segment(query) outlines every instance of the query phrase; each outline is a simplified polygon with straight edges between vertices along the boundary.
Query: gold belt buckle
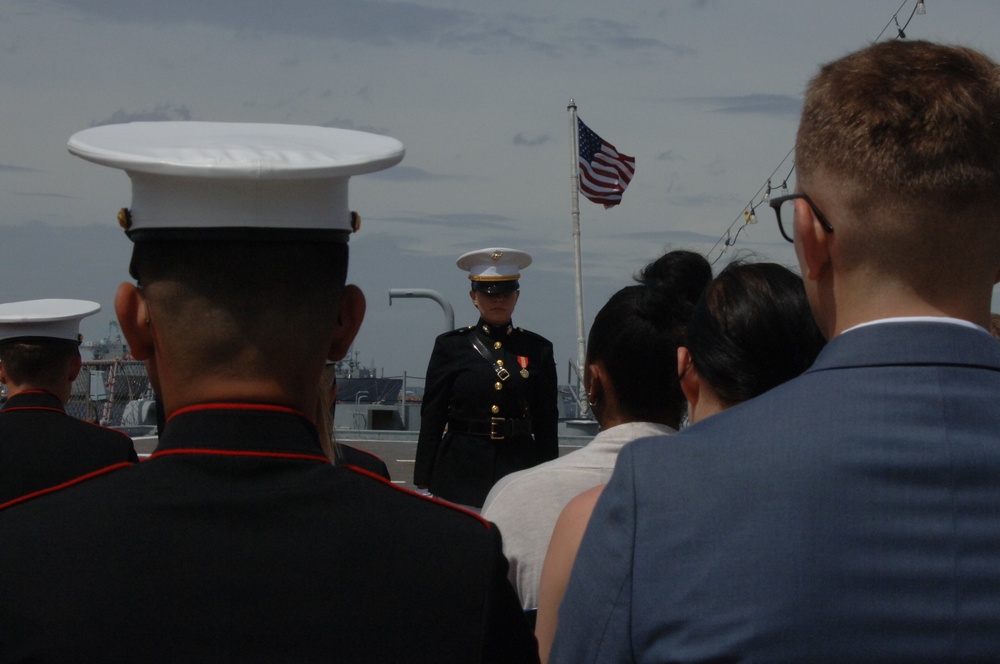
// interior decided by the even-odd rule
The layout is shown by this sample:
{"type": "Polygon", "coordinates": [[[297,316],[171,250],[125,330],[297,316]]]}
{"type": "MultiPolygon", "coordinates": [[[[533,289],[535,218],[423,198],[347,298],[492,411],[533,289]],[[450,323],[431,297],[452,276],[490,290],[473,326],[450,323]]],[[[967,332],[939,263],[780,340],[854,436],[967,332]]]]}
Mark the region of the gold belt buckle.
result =
{"type": "Polygon", "coordinates": [[[505,419],[501,417],[491,417],[490,438],[492,440],[504,440],[504,434],[499,432],[497,430],[498,425],[502,425],[505,419]]]}
{"type": "MultiPolygon", "coordinates": [[[[510,374],[504,367],[499,367],[496,372],[501,381],[506,381],[510,376],[510,374]]],[[[504,418],[499,418],[502,419],[504,418]]]]}

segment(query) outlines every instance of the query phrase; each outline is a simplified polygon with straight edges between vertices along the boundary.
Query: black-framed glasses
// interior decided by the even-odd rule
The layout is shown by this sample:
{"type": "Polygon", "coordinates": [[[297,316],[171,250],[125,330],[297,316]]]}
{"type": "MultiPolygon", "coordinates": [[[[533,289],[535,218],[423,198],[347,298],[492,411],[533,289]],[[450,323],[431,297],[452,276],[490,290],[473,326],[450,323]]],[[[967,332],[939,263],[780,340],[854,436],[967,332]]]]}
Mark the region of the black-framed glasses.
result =
{"type": "MultiPolygon", "coordinates": [[[[796,199],[802,199],[806,201],[826,232],[833,233],[834,229],[830,224],[825,216],[817,207],[808,195],[804,193],[794,193],[790,194],[771,198],[769,202],[770,207],[774,209],[781,234],[787,242],[794,243],[793,232],[786,232],[782,221],[781,208],[785,202],[796,199]]],[[[794,220],[794,213],[791,218],[794,220]]]]}

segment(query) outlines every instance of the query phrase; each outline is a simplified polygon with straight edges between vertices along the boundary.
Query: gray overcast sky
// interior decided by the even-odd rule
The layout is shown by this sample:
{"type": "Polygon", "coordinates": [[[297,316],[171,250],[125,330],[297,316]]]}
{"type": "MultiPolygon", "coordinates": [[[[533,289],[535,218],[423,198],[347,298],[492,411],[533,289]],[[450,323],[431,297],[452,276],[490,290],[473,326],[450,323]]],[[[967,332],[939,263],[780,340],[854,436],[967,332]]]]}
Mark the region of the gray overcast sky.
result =
{"type": "MultiPolygon", "coordinates": [[[[895,0],[688,0],[680,1],[530,0],[482,1],[268,0],[0,0],[0,302],[49,296],[96,299],[105,309],[83,325],[89,341],[108,333],[114,289],[125,278],[130,245],[115,224],[116,211],[130,202],[129,180],[122,172],[83,162],[65,151],[69,135],[88,126],[133,120],[183,120],[276,122],[356,128],[391,135],[406,144],[407,155],[400,167],[351,180],[351,206],[362,214],[363,228],[352,240],[351,279],[367,293],[370,310],[355,349],[362,363],[391,375],[423,376],[434,335],[444,330],[444,315],[430,300],[397,300],[389,307],[388,288],[434,288],[452,301],[458,325],[475,322],[466,278],[453,264],[459,253],[486,246],[511,246],[531,252],[536,262],[524,272],[515,322],[554,341],[561,382],[577,352],[570,204],[570,134],[567,102],[573,97],[586,124],[637,161],[637,172],[621,206],[608,210],[580,198],[586,322],[642,265],[670,247],[709,251],[737,219],[775,170],[775,187],[788,172],[802,89],[820,64],[871,42],[890,23],[882,39],[897,36],[893,15],[905,24],[916,2],[895,0]]],[[[906,36],[974,46],[1000,59],[997,0],[927,0],[927,12],[907,25],[906,36]]],[[[792,266],[795,256],[779,236],[770,209],[762,209],[757,224],[746,227],[735,247],[792,266]]]]}

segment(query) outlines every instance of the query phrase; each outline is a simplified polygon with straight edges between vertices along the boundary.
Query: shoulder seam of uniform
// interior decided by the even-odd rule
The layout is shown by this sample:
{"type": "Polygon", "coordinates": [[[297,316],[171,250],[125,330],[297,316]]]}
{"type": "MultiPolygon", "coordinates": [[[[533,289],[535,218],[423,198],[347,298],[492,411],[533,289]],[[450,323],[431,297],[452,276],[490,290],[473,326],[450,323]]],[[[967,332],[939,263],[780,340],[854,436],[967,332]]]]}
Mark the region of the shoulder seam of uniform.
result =
{"type": "Polygon", "coordinates": [[[528,330],[521,328],[517,328],[520,332],[528,336],[536,338],[547,343],[551,346],[551,341],[545,337],[538,333],[528,330]]]}
{"type": "Polygon", "coordinates": [[[465,334],[469,332],[474,327],[472,326],[468,327],[458,328],[441,333],[438,337],[444,337],[455,336],[465,334]]]}
{"type": "Polygon", "coordinates": [[[396,484],[378,475],[364,469],[353,466],[348,465],[339,467],[345,470],[366,476],[388,486],[397,491],[415,498],[429,502],[449,509],[471,517],[478,521],[488,530],[492,530],[493,527],[491,523],[480,515],[459,506],[437,498],[432,496],[426,496],[409,489],[396,484]]]}

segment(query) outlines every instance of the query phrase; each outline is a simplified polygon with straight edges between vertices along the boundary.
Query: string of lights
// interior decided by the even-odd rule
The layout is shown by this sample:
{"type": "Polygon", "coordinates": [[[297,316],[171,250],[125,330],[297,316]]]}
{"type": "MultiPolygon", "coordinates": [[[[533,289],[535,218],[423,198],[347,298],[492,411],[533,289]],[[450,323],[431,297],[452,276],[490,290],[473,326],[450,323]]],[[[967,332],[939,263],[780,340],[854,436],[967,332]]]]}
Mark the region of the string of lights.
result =
{"type": "MultiPolygon", "coordinates": [[[[766,206],[770,199],[775,176],[794,153],[794,145],[768,177],[765,182],[752,197],[741,213],[733,221],[708,252],[707,256],[713,265],[726,253],[729,248],[735,245],[740,236],[748,226],[757,223],[756,214],[756,208],[766,206]],[[719,248],[719,254],[712,260],[712,254],[719,248]],[[733,230],[739,223],[739,227],[733,230]]],[[[873,42],[879,41],[891,26],[895,25],[897,32],[896,39],[906,39],[905,31],[914,15],[921,15],[926,13],[925,0],[919,0],[915,3],[913,9],[903,25],[899,25],[898,16],[906,4],[913,0],[904,0],[873,42]]],[[[794,160],[787,173],[778,186],[781,190],[782,195],[788,193],[788,181],[794,172],[795,167],[794,160]]]]}
{"type": "MultiPolygon", "coordinates": [[[[722,256],[729,247],[734,245],[739,236],[748,225],[756,223],[756,207],[766,204],[770,199],[773,178],[792,155],[794,151],[794,146],[778,164],[767,179],[765,184],[761,186],[753,196],[741,215],[734,220],[724,234],[707,253],[709,257],[718,247],[720,243],[724,243],[720,254],[712,261],[712,265],[722,256]],[[739,227],[734,236],[732,232],[733,227],[742,219],[744,223],[739,227]],[[760,202],[755,204],[754,200],[764,192],[760,202]]],[[[783,194],[787,192],[787,182],[794,169],[794,162],[780,185],[783,194]]]]}

